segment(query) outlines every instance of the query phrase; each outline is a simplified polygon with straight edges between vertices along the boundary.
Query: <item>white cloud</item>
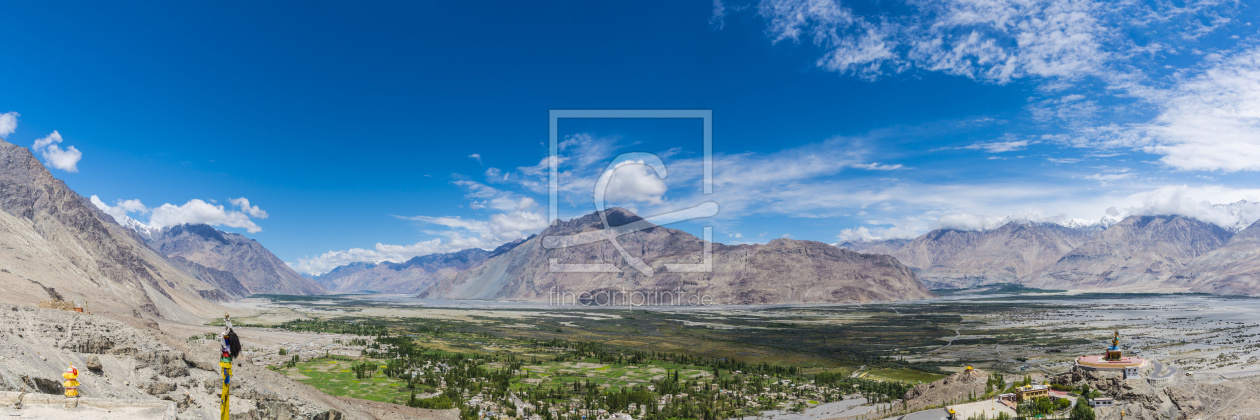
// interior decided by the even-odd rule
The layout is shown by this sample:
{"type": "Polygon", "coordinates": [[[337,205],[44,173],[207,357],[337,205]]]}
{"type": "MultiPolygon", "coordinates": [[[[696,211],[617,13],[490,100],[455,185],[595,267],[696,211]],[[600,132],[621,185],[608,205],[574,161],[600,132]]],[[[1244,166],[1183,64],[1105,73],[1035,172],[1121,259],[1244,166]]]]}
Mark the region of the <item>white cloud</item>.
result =
{"type": "Polygon", "coordinates": [[[856,168],[870,170],[888,171],[893,170],[903,169],[903,164],[894,164],[890,165],[886,164],[881,164],[878,162],[873,162],[866,164],[860,164],[852,165],[856,168]]]}
{"type": "Polygon", "coordinates": [[[873,235],[865,226],[854,229],[843,229],[836,237],[841,241],[867,241],[874,240],[879,238],[873,235]]]}
{"type": "MultiPolygon", "coordinates": [[[[228,210],[222,205],[211,204],[199,199],[193,199],[182,205],[175,205],[167,203],[150,210],[151,215],[148,224],[153,227],[160,228],[184,224],[206,224],[214,226],[225,226],[245,229],[252,234],[263,230],[251,218],[251,213],[260,213],[264,219],[267,214],[256,207],[248,209],[249,213],[244,211],[228,210]]],[[[248,204],[247,199],[243,204],[248,204]]],[[[238,202],[238,198],[232,202],[238,202]]]]}
{"type": "Polygon", "coordinates": [[[429,231],[425,233],[444,236],[406,245],[377,243],[373,249],[356,248],[330,251],[315,257],[299,258],[297,262],[288,264],[297,271],[313,275],[320,275],[340,266],[356,262],[366,262],[379,263],[384,261],[403,262],[413,257],[439,253],[444,253],[473,248],[492,249],[507,242],[524,238],[539,231],[549,225],[542,213],[523,211],[513,211],[506,213],[494,214],[485,220],[451,217],[414,216],[407,219],[448,228],[440,231],[429,231]]]}
{"type": "Polygon", "coordinates": [[[8,112],[6,113],[0,114],[0,139],[5,138],[16,130],[19,114],[16,112],[8,112]]]}
{"type": "Polygon", "coordinates": [[[626,203],[631,202],[644,202],[652,204],[658,204],[662,202],[663,196],[668,189],[665,183],[651,167],[645,164],[643,160],[618,162],[611,171],[611,177],[607,184],[604,197],[608,202],[626,203]]]}
{"type": "Polygon", "coordinates": [[[982,142],[962,147],[965,149],[981,150],[987,153],[1001,153],[1021,150],[1027,147],[1031,143],[1026,140],[1021,140],[1017,141],[982,142]]]}
{"type": "Polygon", "coordinates": [[[240,209],[243,212],[254,218],[264,219],[268,217],[268,214],[257,206],[251,206],[249,200],[243,196],[238,198],[230,198],[229,202],[240,209]]]}
{"type": "Polygon", "coordinates": [[[1052,163],[1057,164],[1072,164],[1080,162],[1083,159],[1075,158],[1056,158],[1048,157],[1047,160],[1052,163]]]}
{"type": "Polygon", "coordinates": [[[1162,187],[1153,191],[1136,195],[1132,198],[1143,200],[1141,205],[1128,208],[1127,213],[1134,215],[1177,215],[1193,218],[1201,221],[1236,230],[1246,227],[1260,219],[1260,189],[1233,189],[1213,186],[1201,187],[1192,187],[1184,185],[1162,187]],[[1246,200],[1249,204],[1239,203],[1246,200]]]}
{"type": "Polygon", "coordinates": [[[1260,171],[1260,47],[1239,54],[1211,68],[1199,76],[1186,81],[1172,89],[1160,112],[1147,129],[1152,141],[1144,150],[1162,155],[1161,162],[1176,169],[1234,172],[1239,171],[1260,171]]]}
{"type": "Polygon", "coordinates": [[[147,212],[148,210],[141,202],[139,199],[132,199],[128,200],[117,200],[117,206],[129,212],[147,212]]]}
{"type": "MultiPolygon", "coordinates": [[[[1145,122],[1084,124],[1078,123],[1066,124],[1072,129],[1066,133],[1042,135],[1042,139],[1070,146],[1100,150],[1130,149],[1162,156],[1159,162],[1173,169],[1192,171],[1218,171],[1223,172],[1260,171],[1260,48],[1252,48],[1226,56],[1204,59],[1205,69],[1197,72],[1192,69],[1181,71],[1194,76],[1180,77],[1166,89],[1132,83],[1122,87],[1142,105],[1154,109],[1153,114],[1145,116],[1145,122]]],[[[1095,122],[1092,118],[1059,116],[1064,120],[1095,122]]],[[[1091,155],[1095,157],[1115,156],[1111,153],[1091,155]]]]}
{"type": "Polygon", "coordinates": [[[1119,168],[1117,169],[1109,169],[1095,174],[1084,176],[1085,179],[1099,181],[1100,184],[1105,185],[1111,182],[1127,179],[1131,178],[1134,174],[1129,168],[1119,168]]]}
{"type": "Polygon", "coordinates": [[[528,210],[538,206],[533,198],[501,190],[475,181],[465,180],[456,180],[454,184],[466,190],[466,198],[471,199],[469,207],[475,210],[489,209],[501,211],[511,211],[528,210]]]}
{"type": "Polygon", "coordinates": [[[835,1],[823,0],[788,0],[784,1],[762,1],[758,8],[759,14],[767,20],[769,32],[775,43],[787,40],[798,42],[805,36],[815,45],[828,50],[816,61],[818,66],[832,71],[855,74],[867,78],[876,78],[888,68],[895,72],[903,67],[891,48],[895,46],[887,37],[886,29],[876,24],[861,18],[835,1]]]}
{"type": "Polygon", "coordinates": [[[709,21],[710,25],[718,29],[722,29],[725,24],[726,9],[723,0],[713,0],[712,14],[709,21]]]}
{"type": "Polygon", "coordinates": [[[105,203],[96,195],[91,195],[89,199],[92,204],[115,219],[116,222],[125,225],[125,221],[130,218],[127,214],[131,212],[143,213],[148,210],[138,199],[126,200],[118,200],[115,206],[111,206],[105,203]]]}
{"type": "Polygon", "coordinates": [[[967,213],[955,213],[942,216],[938,221],[938,228],[966,231],[980,231],[993,229],[1002,225],[1010,221],[1005,217],[985,216],[967,213]]]}
{"type": "Polygon", "coordinates": [[[473,154],[468,155],[468,157],[475,160],[480,164],[482,164],[482,158],[480,154],[475,153],[473,154]]]}
{"type": "Polygon", "coordinates": [[[441,233],[446,236],[451,243],[461,243],[463,248],[491,248],[510,241],[526,237],[548,226],[548,222],[543,214],[537,212],[519,211],[491,215],[488,220],[480,220],[457,217],[414,216],[407,219],[445,227],[452,229],[441,233]]]}
{"type": "Polygon", "coordinates": [[[1129,178],[1134,174],[1125,172],[1119,173],[1099,173],[1091,175],[1085,176],[1086,179],[1096,180],[1104,184],[1110,182],[1129,178]]]}
{"type": "Polygon", "coordinates": [[[471,248],[492,249],[511,241],[525,238],[542,230],[549,225],[545,214],[534,210],[539,206],[532,197],[501,190],[479,182],[468,180],[457,180],[452,183],[463,188],[473,210],[492,210],[500,212],[489,215],[485,219],[454,216],[427,216],[423,215],[400,218],[425,224],[422,233],[439,237],[405,245],[377,243],[373,249],[354,248],[346,250],[335,250],[313,257],[299,258],[297,262],[287,263],[297,271],[314,275],[320,275],[340,266],[356,262],[402,262],[417,256],[458,251],[471,248]]]}
{"type": "Polygon", "coordinates": [[[37,151],[43,158],[46,164],[54,168],[73,173],[78,172],[77,165],[82,156],[81,152],[72,146],[62,149],[59,145],[63,140],[58,131],[56,131],[43,138],[37,139],[31,149],[37,151]]]}
{"type": "Polygon", "coordinates": [[[242,228],[251,233],[256,233],[262,230],[251,218],[264,219],[268,217],[267,212],[256,206],[251,206],[249,200],[244,197],[228,199],[237,209],[228,209],[221,205],[209,203],[200,199],[193,199],[182,205],[175,205],[167,203],[155,208],[146,207],[139,199],[117,200],[112,207],[95,195],[91,195],[90,200],[95,206],[111,216],[119,223],[125,226],[135,224],[144,227],[161,228],[183,224],[203,224],[242,228]],[[133,215],[149,214],[148,223],[139,222],[133,215]]]}
{"type": "Polygon", "coordinates": [[[762,0],[757,10],[767,23],[767,31],[773,42],[808,40],[824,50],[816,63],[820,68],[870,79],[915,68],[1001,83],[1024,77],[1060,78],[1073,79],[1102,71],[1112,56],[1108,49],[1119,31],[1106,25],[1098,16],[1119,16],[1125,7],[1102,2],[1076,0],[972,1],[924,0],[906,2],[913,9],[909,14],[861,16],[837,0],[762,0]]]}
{"type": "MultiPolygon", "coordinates": [[[[870,80],[915,69],[955,75],[1000,85],[1023,78],[1037,89],[1026,108],[1033,121],[1067,131],[1042,133],[1040,139],[1078,147],[1135,149],[1163,156],[1160,162],[1174,169],[1231,172],[1260,170],[1260,48],[1255,47],[1255,38],[1225,43],[1205,36],[1245,22],[1246,4],[1233,1],[1155,2],[1088,0],[909,0],[904,13],[898,8],[852,8],[840,0],[760,0],[755,11],[766,22],[766,34],[773,44],[793,43],[816,47],[817,67],[870,80]],[[1188,57],[1199,64],[1185,65],[1188,57]]],[[[1021,140],[972,144],[969,148],[996,154],[1023,149],[1036,141],[1021,140]]]]}

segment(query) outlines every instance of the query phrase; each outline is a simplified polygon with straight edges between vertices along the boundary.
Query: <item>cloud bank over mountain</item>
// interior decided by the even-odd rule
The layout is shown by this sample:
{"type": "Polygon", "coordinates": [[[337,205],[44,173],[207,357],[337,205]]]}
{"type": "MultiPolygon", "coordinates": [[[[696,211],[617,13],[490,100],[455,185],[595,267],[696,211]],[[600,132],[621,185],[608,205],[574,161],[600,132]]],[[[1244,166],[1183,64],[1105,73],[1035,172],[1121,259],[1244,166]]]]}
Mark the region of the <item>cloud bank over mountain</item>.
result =
{"type": "Polygon", "coordinates": [[[95,206],[115,218],[120,224],[131,225],[139,224],[144,227],[157,229],[184,224],[203,224],[244,229],[251,234],[262,231],[261,227],[255,223],[254,219],[266,219],[269,215],[257,206],[251,206],[249,200],[243,197],[228,199],[232,207],[212,203],[199,199],[192,199],[181,205],[166,203],[154,208],[147,207],[139,199],[118,200],[111,206],[95,195],[89,197],[95,206]],[[129,215],[148,215],[148,223],[140,222],[129,215]]]}

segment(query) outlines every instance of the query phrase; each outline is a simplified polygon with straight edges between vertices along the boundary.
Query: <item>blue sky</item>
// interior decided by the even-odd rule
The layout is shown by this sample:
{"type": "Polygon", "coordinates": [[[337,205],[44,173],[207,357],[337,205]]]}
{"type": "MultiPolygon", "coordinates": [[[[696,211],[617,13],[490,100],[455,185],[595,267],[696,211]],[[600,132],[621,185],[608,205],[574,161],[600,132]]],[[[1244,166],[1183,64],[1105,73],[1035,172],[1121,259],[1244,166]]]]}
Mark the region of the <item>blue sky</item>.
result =
{"type": "Polygon", "coordinates": [[[1040,1],[721,1],[714,2],[272,3],[8,4],[0,18],[0,138],[33,149],[58,178],[110,211],[154,226],[200,221],[253,237],[301,271],[315,274],[352,261],[404,260],[415,255],[497,245],[545,227],[548,109],[712,109],[715,194],[698,194],[701,156],[698,121],[561,121],[561,216],[590,212],[593,182],[621,152],[646,152],[661,156],[670,173],[663,179],[632,160],[613,175],[612,202],[651,215],[712,200],[722,207],[718,216],[674,226],[696,233],[712,224],[717,242],[765,242],[782,236],[830,242],[846,239],[911,237],[935,228],[983,229],[1013,218],[1080,224],[1130,214],[1177,213],[1228,226],[1236,215],[1209,205],[1260,199],[1260,14],[1252,2],[1040,1]]]}

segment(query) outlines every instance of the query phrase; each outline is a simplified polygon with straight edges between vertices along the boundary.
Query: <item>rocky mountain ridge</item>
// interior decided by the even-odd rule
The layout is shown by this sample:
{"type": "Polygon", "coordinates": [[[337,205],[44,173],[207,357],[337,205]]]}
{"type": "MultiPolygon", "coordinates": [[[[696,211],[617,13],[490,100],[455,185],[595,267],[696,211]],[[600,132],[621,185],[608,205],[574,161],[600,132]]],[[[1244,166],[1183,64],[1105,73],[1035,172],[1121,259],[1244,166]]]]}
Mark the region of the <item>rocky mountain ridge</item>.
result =
{"type": "Polygon", "coordinates": [[[1232,236],[1229,241],[1222,246],[1201,255],[1175,272],[1169,281],[1175,284],[1188,287],[1191,292],[1231,295],[1260,295],[1260,220],[1249,227],[1232,236]]]}
{"type": "Polygon", "coordinates": [[[1127,289],[1153,291],[1152,286],[1162,283],[1197,257],[1225,244],[1232,235],[1222,227],[1183,216],[1131,216],[1096,235],[1032,278],[1030,285],[1043,288],[1106,289],[1118,291],[1127,289]]]}
{"type": "Polygon", "coordinates": [[[31,305],[41,300],[60,298],[88,304],[89,310],[125,317],[160,318],[198,322],[223,309],[202,296],[219,292],[217,286],[187,275],[143,243],[133,232],[117,224],[107,215],[52,175],[26,148],[0,141],[0,250],[0,285],[6,293],[0,294],[0,302],[31,305]]]}
{"type": "MultiPolygon", "coordinates": [[[[230,274],[241,285],[251,294],[277,294],[310,295],[326,293],[323,286],[311,279],[302,277],[258,242],[243,235],[221,231],[205,224],[186,224],[146,231],[149,245],[167,258],[179,258],[206,268],[230,274]]],[[[192,268],[199,272],[204,270],[192,268]]]]}
{"type": "MultiPolygon", "coordinates": [[[[1223,226],[1184,216],[1129,216],[1103,229],[1098,226],[1075,228],[1050,223],[1012,222],[988,231],[937,229],[897,247],[890,241],[845,242],[836,246],[871,253],[886,253],[913,268],[925,284],[932,288],[964,288],[997,283],[1011,283],[1043,288],[1080,290],[1166,292],[1202,292],[1206,293],[1260,295],[1260,228],[1256,222],[1235,234],[1233,225],[1223,226]]],[[[1251,217],[1255,203],[1242,201],[1218,207],[1243,220],[1251,217]]]]}
{"type": "Polygon", "coordinates": [[[575,297],[583,292],[615,296],[619,293],[658,294],[671,291],[717,304],[754,304],[888,301],[926,298],[932,296],[908,268],[887,256],[856,253],[819,242],[779,239],[763,245],[741,245],[707,244],[711,251],[711,272],[689,272],[669,268],[675,264],[701,264],[706,242],[686,232],[654,225],[624,209],[614,208],[606,211],[609,226],[623,230],[617,241],[630,255],[652,269],[652,276],[633,267],[609,241],[601,240],[568,247],[549,249],[543,246],[544,238],[596,234],[605,227],[596,212],[568,221],[556,221],[541,233],[489,258],[482,264],[444,278],[419,296],[452,299],[504,299],[544,302],[567,293],[575,297]],[[616,272],[559,272],[551,267],[552,260],[561,264],[611,264],[616,272]],[[633,225],[642,229],[625,229],[633,225]]]}
{"type": "Polygon", "coordinates": [[[1010,222],[995,229],[984,231],[936,230],[915,239],[890,254],[905,264],[915,269],[921,281],[932,288],[964,288],[997,283],[1018,283],[1021,279],[1054,263],[1061,257],[1083,243],[1096,232],[1096,228],[1072,228],[1050,223],[1010,222]]]}

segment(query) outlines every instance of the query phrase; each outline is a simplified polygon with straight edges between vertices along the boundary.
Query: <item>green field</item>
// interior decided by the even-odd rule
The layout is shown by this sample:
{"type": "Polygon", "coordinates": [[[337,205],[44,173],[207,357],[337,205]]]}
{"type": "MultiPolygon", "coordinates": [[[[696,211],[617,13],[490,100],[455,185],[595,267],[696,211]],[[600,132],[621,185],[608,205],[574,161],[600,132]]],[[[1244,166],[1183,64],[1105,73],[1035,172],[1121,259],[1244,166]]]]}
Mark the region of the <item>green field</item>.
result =
{"type": "Polygon", "coordinates": [[[926,383],[935,381],[943,378],[948,375],[936,373],[931,373],[913,369],[899,368],[893,369],[875,369],[868,371],[866,377],[870,378],[917,383],[926,383]]]}
{"type": "Polygon", "coordinates": [[[310,361],[298,363],[296,367],[278,370],[291,378],[315,387],[331,395],[350,397],[390,403],[404,403],[411,397],[411,390],[407,389],[405,381],[393,379],[380,375],[365,379],[356,379],[355,375],[350,369],[351,362],[342,360],[314,359],[310,361]]]}

